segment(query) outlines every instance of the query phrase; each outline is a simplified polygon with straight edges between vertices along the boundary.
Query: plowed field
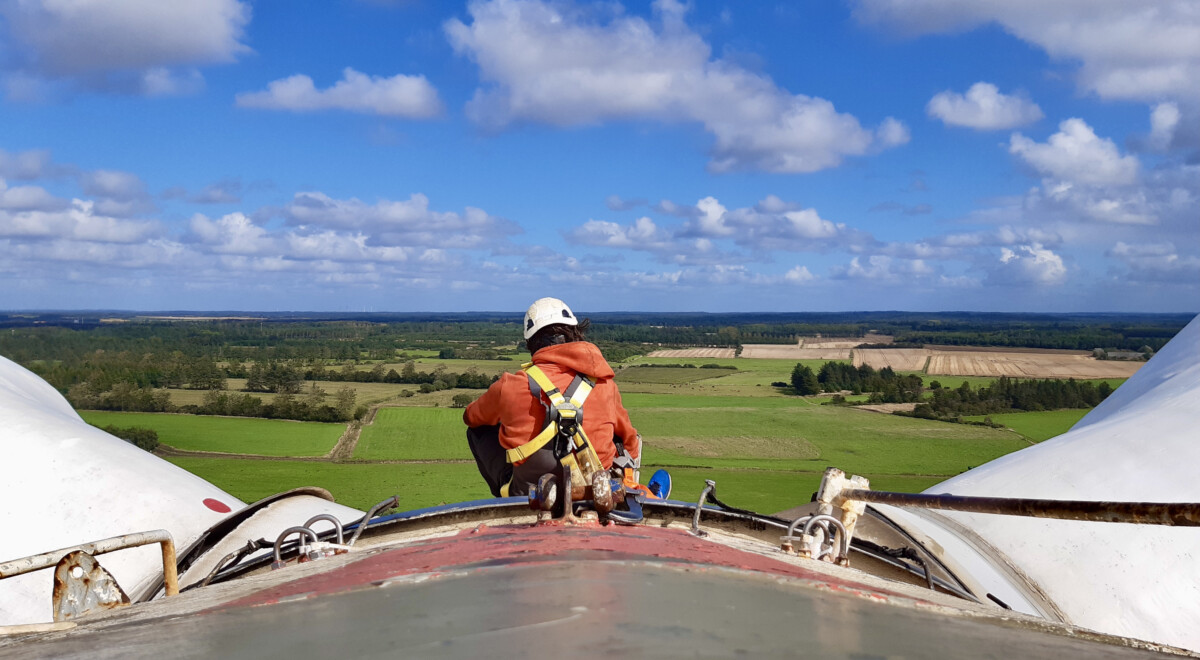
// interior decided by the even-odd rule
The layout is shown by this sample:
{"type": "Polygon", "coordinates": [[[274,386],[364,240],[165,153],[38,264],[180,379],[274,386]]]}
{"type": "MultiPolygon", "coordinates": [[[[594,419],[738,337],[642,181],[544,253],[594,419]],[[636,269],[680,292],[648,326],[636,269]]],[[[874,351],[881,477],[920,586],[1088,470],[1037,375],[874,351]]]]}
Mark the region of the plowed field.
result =
{"type": "Polygon", "coordinates": [[[932,354],[927,371],[928,375],[941,375],[1030,378],[1074,378],[1081,379],[1124,378],[1133,375],[1144,362],[1107,361],[1096,360],[1088,356],[1041,353],[981,352],[960,351],[946,352],[939,351],[932,354]]]}
{"type": "Polygon", "coordinates": [[[731,348],[693,348],[691,349],[682,349],[660,350],[652,352],[646,357],[663,358],[735,358],[735,349],[731,348]]]}
{"type": "Polygon", "coordinates": [[[894,338],[889,335],[868,334],[862,337],[800,337],[798,343],[801,348],[810,349],[832,349],[853,348],[863,344],[891,344],[894,338]]]}
{"type": "Polygon", "coordinates": [[[929,349],[913,348],[907,349],[857,349],[853,351],[853,363],[856,367],[865,364],[877,370],[890,366],[894,371],[923,371],[931,353],[929,349]]]}
{"type": "Polygon", "coordinates": [[[850,360],[850,348],[811,348],[788,344],[744,344],[740,357],[747,358],[781,359],[798,360],[850,360]]]}

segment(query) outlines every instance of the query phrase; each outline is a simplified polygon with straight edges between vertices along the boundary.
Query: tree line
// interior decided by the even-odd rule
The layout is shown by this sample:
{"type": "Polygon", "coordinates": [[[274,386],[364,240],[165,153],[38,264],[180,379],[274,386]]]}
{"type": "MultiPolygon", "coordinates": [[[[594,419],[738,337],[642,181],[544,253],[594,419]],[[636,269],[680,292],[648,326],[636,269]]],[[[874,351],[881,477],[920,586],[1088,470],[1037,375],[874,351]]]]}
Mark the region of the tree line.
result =
{"type": "Polygon", "coordinates": [[[919,401],[924,390],[922,377],[913,374],[899,375],[890,366],[877,370],[865,364],[857,367],[849,363],[839,362],[827,362],[816,372],[803,363],[797,363],[791,374],[791,385],[794,392],[801,396],[849,391],[856,395],[870,392],[869,403],[905,403],[919,401]]]}
{"type": "Polygon", "coordinates": [[[931,419],[952,420],[962,416],[992,414],[1016,410],[1035,411],[1075,408],[1092,408],[1108,397],[1114,390],[1105,380],[1097,384],[1087,381],[1041,379],[1037,380],[1018,380],[1002,377],[973,391],[966,382],[954,389],[936,387],[931,389],[931,396],[928,401],[918,404],[911,413],[902,413],[915,417],[931,419]]]}

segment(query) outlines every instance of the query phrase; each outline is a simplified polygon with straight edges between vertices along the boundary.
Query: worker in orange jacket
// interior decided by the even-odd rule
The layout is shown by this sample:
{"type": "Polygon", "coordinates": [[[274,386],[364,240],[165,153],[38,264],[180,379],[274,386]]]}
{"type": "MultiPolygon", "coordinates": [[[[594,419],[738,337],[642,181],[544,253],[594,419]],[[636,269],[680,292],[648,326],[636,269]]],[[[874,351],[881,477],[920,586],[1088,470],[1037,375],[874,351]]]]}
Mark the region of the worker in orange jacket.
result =
{"type": "MultiPolygon", "coordinates": [[[[589,325],[588,320],[579,321],[565,303],[555,298],[543,298],[534,302],[525,315],[524,334],[534,365],[539,368],[560,392],[566,392],[579,374],[593,382],[593,387],[583,406],[582,427],[605,469],[611,468],[618,455],[616,442],[621,442],[630,459],[640,464],[641,438],[631,422],[613,378],[615,374],[597,347],[584,339],[589,325]]],[[[548,408],[527,373],[503,373],[484,394],[465,409],[463,419],[468,428],[468,439],[482,474],[495,495],[524,495],[540,476],[554,471],[558,463],[549,446],[538,449],[522,460],[509,464],[504,452],[527,444],[546,428],[548,408]]]]}

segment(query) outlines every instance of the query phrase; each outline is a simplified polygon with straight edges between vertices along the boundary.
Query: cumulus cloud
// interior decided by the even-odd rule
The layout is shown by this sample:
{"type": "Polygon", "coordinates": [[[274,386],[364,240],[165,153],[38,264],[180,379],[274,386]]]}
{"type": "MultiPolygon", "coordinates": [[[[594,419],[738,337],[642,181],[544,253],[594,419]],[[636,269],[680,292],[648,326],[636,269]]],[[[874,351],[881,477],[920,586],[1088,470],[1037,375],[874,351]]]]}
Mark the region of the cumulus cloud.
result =
{"type": "Polygon", "coordinates": [[[163,228],[156,222],[116,218],[100,213],[93,201],[73,200],[68,207],[60,210],[0,210],[0,236],[40,239],[70,239],[80,241],[119,243],[131,243],[143,241],[161,234],[163,228]]]}
{"type": "Polygon", "coordinates": [[[569,233],[569,238],[579,244],[592,246],[633,248],[645,250],[660,250],[668,247],[672,236],[659,228],[650,217],[641,217],[628,226],[606,221],[590,220],[569,233]]]}
{"type": "Polygon", "coordinates": [[[567,126],[633,119],[700,123],[715,139],[708,168],[716,173],[750,169],[786,173],[811,172],[837,166],[846,158],[906,143],[910,137],[906,126],[889,117],[875,130],[864,128],[855,116],[839,112],[825,99],[787,92],[763,75],[746,70],[730,60],[713,59],[710,46],[684,22],[685,7],[673,0],[660,0],[654,4],[657,26],[639,17],[623,15],[619,6],[582,7],[571,3],[551,3],[538,0],[496,0],[469,4],[470,24],[452,18],[444,27],[454,50],[475,60],[486,85],[477,90],[466,111],[473,120],[496,130],[521,120],[567,126]]]}
{"type": "Polygon", "coordinates": [[[10,187],[4,179],[0,177],[0,210],[11,211],[48,211],[64,209],[69,206],[69,202],[54,196],[39,186],[20,186],[10,187]]]}
{"type": "Polygon", "coordinates": [[[187,2],[162,2],[158,0],[50,0],[42,2],[13,1],[0,3],[14,65],[22,76],[76,80],[90,86],[122,88],[149,94],[166,94],[193,90],[203,79],[190,66],[230,62],[250,49],[241,42],[251,14],[248,4],[235,0],[191,0],[187,2]]]}
{"type": "Polygon", "coordinates": [[[126,172],[111,170],[95,170],[81,175],[80,182],[85,194],[119,200],[129,200],[146,196],[145,184],[137,175],[126,172]]]}
{"type": "Polygon", "coordinates": [[[60,165],[54,165],[49,150],[32,150],[14,153],[0,149],[0,177],[11,179],[28,181],[63,174],[66,168],[60,165]]]}
{"type": "Polygon", "coordinates": [[[1081,119],[1072,118],[1064,121],[1059,125],[1059,131],[1050,137],[1046,143],[1037,143],[1017,132],[1011,136],[1009,152],[1018,156],[1041,174],[1070,183],[1101,185],[1124,185],[1134,183],[1137,178],[1140,164],[1136,156],[1131,155],[1121,156],[1118,149],[1111,139],[1099,138],[1088,124],[1081,119]]]}
{"type": "Polygon", "coordinates": [[[940,119],[947,125],[962,126],[979,130],[1009,129],[1035,122],[1044,116],[1040,108],[1033,102],[1021,97],[1002,94],[994,84],[979,82],[971,86],[964,95],[947,90],[935,95],[929,102],[926,109],[929,116],[940,119]]]}
{"type": "Polygon", "coordinates": [[[932,0],[856,0],[854,14],[860,21],[912,35],[957,32],[995,22],[1016,37],[1037,46],[1055,58],[1079,62],[1078,84],[1103,98],[1158,101],[1164,98],[1200,100],[1200,15],[1192,0],[1144,0],[1137,2],[1114,0],[1039,2],[932,0]]]}
{"type": "Polygon", "coordinates": [[[1193,285],[1200,280],[1200,255],[1181,255],[1172,242],[1155,243],[1132,243],[1118,242],[1106,254],[1116,259],[1128,268],[1128,272],[1121,275],[1122,279],[1143,282],[1180,283],[1193,285]]]}
{"type": "Polygon", "coordinates": [[[1167,151],[1172,145],[1175,140],[1177,129],[1179,127],[1182,115],[1177,104],[1169,102],[1164,102],[1156,105],[1152,109],[1150,118],[1151,130],[1146,142],[1150,149],[1156,151],[1167,151]]]}
{"type": "Polygon", "coordinates": [[[796,284],[805,284],[813,281],[817,279],[805,266],[796,266],[788,271],[784,276],[784,280],[789,283],[796,284]]]}
{"type": "Polygon", "coordinates": [[[989,274],[989,281],[999,283],[1041,285],[1059,285],[1066,279],[1067,269],[1061,256],[1037,243],[1012,247],[1001,247],[998,261],[993,264],[989,274]]]}
{"type": "Polygon", "coordinates": [[[236,97],[236,103],[239,107],[300,112],[336,110],[414,119],[425,119],[440,116],[443,107],[436,90],[422,74],[412,76],[400,74],[391,77],[369,76],[348,67],[343,72],[343,78],[330,87],[322,90],[317,88],[310,76],[299,74],[268,83],[266,91],[240,93],[236,97]]]}
{"type": "Polygon", "coordinates": [[[847,266],[837,266],[831,269],[830,276],[834,279],[857,280],[889,285],[910,284],[917,280],[930,278],[936,275],[936,270],[922,259],[900,259],[878,254],[863,258],[853,257],[847,266]]]}
{"type": "Polygon", "coordinates": [[[407,201],[381,200],[372,205],[357,199],[334,199],[320,192],[303,192],[294,195],[293,201],[284,207],[283,212],[290,226],[317,227],[338,230],[359,230],[369,235],[373,244],[403,246],[419,245],[432,248],[449,247],[465,249],[494,247],[522,231],[519,225],[474,207],[467,207],[462,213],[432,211],[427,196],[413,193],[407,201]]]}

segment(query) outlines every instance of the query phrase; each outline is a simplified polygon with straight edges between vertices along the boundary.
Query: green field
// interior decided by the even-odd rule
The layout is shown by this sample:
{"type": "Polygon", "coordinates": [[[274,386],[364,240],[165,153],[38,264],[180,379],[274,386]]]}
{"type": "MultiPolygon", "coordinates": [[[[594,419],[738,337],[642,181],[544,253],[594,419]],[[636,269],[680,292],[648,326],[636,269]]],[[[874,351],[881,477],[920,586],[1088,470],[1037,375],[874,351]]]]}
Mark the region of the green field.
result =
{"type": "Polygon", "coordinates": [[[153,413],[132,413],[89,411],[78,411],[87,423],[101,426],[140,427],[156,430],[161,443],[181,450],[238,453],[278,457],[289,456],[306,457],[321,456],[329,452],[345,430],[345,425],[250,418],[222,417],[153,413]]]}
{"type": "Polygon", "coordinates": [[[363,427],[354,455],[354,459],[369,460],[422,460],[471,459],[472,455],[466,443],[461,409],[404,407],[400,408],[383,408],[378,411],[372,424],[363,427]]]}
{"type": "MultiPolygon", "coordinates": [[[[793,397],[770,384],[789,380],[795,361],[755,359],[666,359],[632,358],[617,376],[624,403],[645,441],[643,478],[659,467],[668,467],[675,479],[674,499],[695,500],[707,479],[716,480],[721,499],[734,506],[770,513],[807,503],[828,465],[865,476],[880,490],[920,491],[966,470],[1067,430],[1086,410],[993,415],[993,420],[1014,430],[938,422],[819,404],[830,397],[793,397]],[[657,364],[735,365],[739,370],[668,368],[657,364]]],[[[460,409],[448,408],[451,398],[465,390],[450,390],[399,398],[399,390],[416,386],[351,383],[367,401],[388,403],[362,431],[352,459],[344,463],[195,458],[170,459],[247,501],[301,485],[328,487],[341,502],[361,509],[398,492],[404,509],[488,496],[466,444],[460,409]]],[[[267,454],[267,449],[246,450],[251,440],[225,440],[232,434],[183,424],[194,432],[190,439],[160,432],[164,443],[182,448],[267,454]]],[[[418,368],[428,371],[439,364],[457,372],[471,366],[490,372],[517,369],[517,362],[422,359],[418,368]]],[[[271,446],[272,455],[314,456],[327,452],[342,429],[339,425],[307,453],[271,446]]],[[[978,388],[991,378],[936,377],[946,388],[966,382],[978,388]]],[[[214,420],[248,427],[263,420],[218,418],[214,420]]],[[[136,415],[142,418],[181,418],[169,415],[136,415]]],[[[824,361],[804,361],[817,370],[824,361]]],[[[332,393],[341,384],[321,384],[332,393]]],[[[322,425],[268,422],[303,427],[322,425]]]]}
{"type": "Polygon", "coordinates": [[[491,496],[473,463],[437,464],[374,464],[211,458],[170,457],[171,462],[199,476],[248,503],[275,493],[302,486],[317,486],[328,489],[339,503],[364,510],[394,494],[400,496],[400,510],[405,510],[491,496]]]}
{"type": "Polygon", "coordinates": [[[677,384],[730,376],[738,372],[732,369],[675,368],[646,366],[635,366],[623,369],[617,375],[615,379],[620,384],[630,383],[653,384],[677,384]]]}
{"type": "MultiPolygon", "coordinates": [[[[990,415],[992,422],[1006,426],[1032,442],[1040,442],[1058,436],[1067,431],[1091,410],[1087,409],[1068,409],[1051,411],[1007,413],[990,415]]],[[[970,416],[963,419],[982,422],[987,416],[970,416]]]]}

